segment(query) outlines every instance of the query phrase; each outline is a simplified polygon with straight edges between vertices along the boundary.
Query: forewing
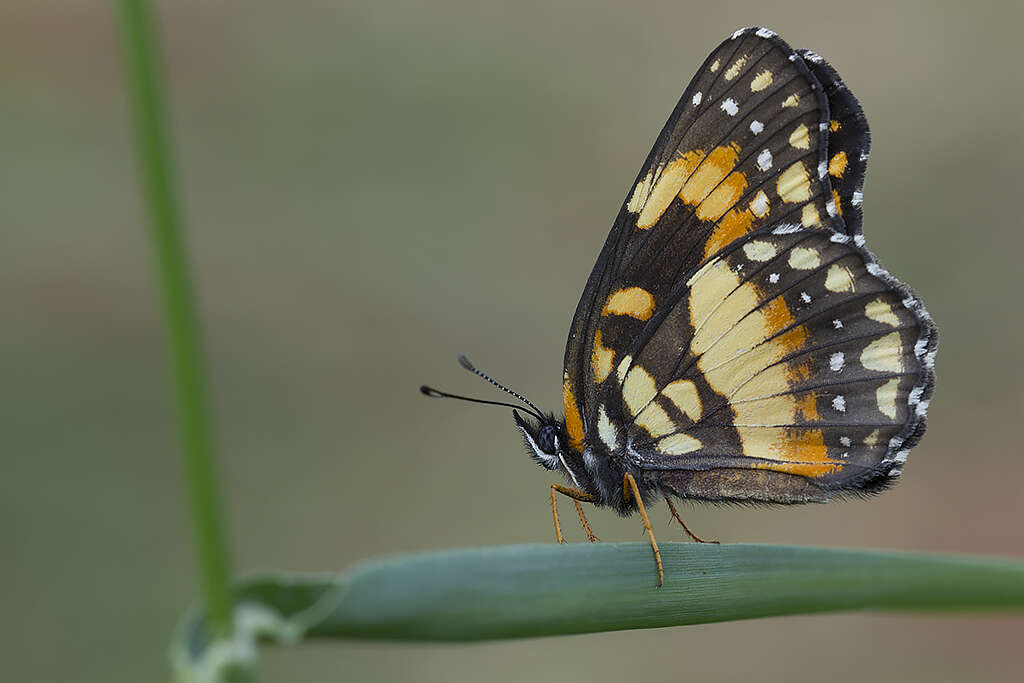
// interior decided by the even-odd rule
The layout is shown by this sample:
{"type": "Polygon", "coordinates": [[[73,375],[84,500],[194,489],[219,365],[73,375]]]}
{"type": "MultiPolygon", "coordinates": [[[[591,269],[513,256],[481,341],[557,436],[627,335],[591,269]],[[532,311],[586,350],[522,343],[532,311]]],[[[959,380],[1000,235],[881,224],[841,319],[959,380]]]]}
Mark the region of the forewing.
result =
{"type": "Polygon", "coordinates": [[[651,320],[680,276],[737,239],[765,225],[788,222],[818,229],[844,231],[844,225],[828,214],[833,191],[828,178],[829,105],[826,94],[804,59],[769,29],[753,28],[739,31],[713,51],[692,80],[666,124],[630,190],[584,290],[567,341],[563,392],[567,427],[572,445],[581,451],[587,433],[596,430],[598,391],[611,375],[612,366],[651,320]]]}

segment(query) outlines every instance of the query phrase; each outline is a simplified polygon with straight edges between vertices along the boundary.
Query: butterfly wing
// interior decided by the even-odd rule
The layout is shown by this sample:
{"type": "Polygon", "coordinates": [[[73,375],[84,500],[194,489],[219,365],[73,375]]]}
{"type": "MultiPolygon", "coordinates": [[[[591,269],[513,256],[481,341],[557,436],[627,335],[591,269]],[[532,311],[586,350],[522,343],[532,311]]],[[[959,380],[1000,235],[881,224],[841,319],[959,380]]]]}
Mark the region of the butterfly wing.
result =
{"type": "MultiPolygon", "coordinates": [[[[820,84],[828,102],[830,115],[828,123],[827,164],[826,168],[832,188],[833,207],[845,226],[841,230],[847,234],[856,237],[862,235],[862,209],[863,187],[870,150],[870,135],[867,120],[857,99],[841,79],[837,71],[819,55],[809,50],[796,50],[820,84]]],[[[858,242],[862,243],[862,238],[858,237],[858,242]]]]}
{"type": "Polygon", "coordinates": [[[581,298],[567,344],[563,392],[571,446],[639,468],[664,472],[666,487],[692,497],[731,499],[742,497],[764,500],[815,496],[796,492],[792,479],[814,480],[815,490],[863,488],[881,472],[895,471],[923,427],[921,407],[932,389],[927,357],[934,350],[934,328],[914,298],[853,242],[860,233],[859,196],[867,155],[867,127],[856,101],[827,63],[796,52],[767,29],[745,29],[717,47],[694,77],[654,146],[618,216],[581,298]],[[756,476],[786,483],[787,491],[752,491],[756,476]],[[699,472],[731,477],[729,486],[712,482],[699,472]],[[830,96],[844,114],[832,124],[830,96]],[[838,154],[857,157],[839,172],[838,154]],[[846,372],[831,370],[841,355],[846,372]]]}

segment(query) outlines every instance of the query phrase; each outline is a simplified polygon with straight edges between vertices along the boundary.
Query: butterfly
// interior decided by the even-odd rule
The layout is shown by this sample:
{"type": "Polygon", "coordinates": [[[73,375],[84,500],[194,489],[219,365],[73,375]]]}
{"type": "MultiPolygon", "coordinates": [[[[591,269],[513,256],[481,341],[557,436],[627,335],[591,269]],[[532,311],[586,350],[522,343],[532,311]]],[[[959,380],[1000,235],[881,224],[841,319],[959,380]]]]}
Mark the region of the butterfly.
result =
{"type": "MultiPolygon", "coordinates": [[[[571,485],[551,484],[551,500],[557,541],[563,542],[555,496],[572,498],[588,539],[595,540],[580,503],[610,507],[623,515],[641,513],[662,584],[665,572],[645,508],[661,497],[689,535],[671,500],[778,504],[825,502],[848,495],[879,492],[900,476],[910,449],[921,439],[933,390],[937,329],[918,297],[881,267],[863,245],[862,191],[871,142],[863,109],[835,70],[815,52],[793,49],[772,30],[754,27],[738,30],[710,54],[687,87],[630,188],[582,294],[568,333],[562,384],[564,417],[550,415],[460,359],[463,365],[521,400],[529,409],[512,413],[531,456],[543,467],[563,474],[571,485]]],[[[427,395],[467,398],[421,387],[427,395]]]]}

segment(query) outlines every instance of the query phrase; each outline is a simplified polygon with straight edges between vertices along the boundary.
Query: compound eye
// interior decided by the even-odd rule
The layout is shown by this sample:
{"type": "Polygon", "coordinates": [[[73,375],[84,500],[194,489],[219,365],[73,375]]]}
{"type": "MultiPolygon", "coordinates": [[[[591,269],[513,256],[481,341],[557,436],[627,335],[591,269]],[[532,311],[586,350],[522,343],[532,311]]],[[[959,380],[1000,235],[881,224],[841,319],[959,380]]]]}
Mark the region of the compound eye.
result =
{"type": "Polygon", "coordinates": [[[537,444],[542,451],[548,454],[555,454],[557,451],[558,442],[557,429],[552,426],[549,425],[542,427],[538,435],[537,444]]]}

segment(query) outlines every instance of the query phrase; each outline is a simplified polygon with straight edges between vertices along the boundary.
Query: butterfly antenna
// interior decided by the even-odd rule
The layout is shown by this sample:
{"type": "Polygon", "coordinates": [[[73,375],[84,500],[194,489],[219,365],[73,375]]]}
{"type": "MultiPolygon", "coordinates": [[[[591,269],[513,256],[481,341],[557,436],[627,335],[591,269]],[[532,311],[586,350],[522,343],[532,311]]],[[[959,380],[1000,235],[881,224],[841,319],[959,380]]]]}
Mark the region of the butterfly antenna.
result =
{"type": "Polygon", "coordinates": [[[541,412],[529,399],[498,382],[486,374],[476,368],[465,355],[461,355],[457,358],[461,366],[487,381],[499,389],[513,396],[532,408],[533,412],[539,419],[543,420],[543,416],[541,412]]]}
{"type": "MultiPolygon", "coordinates": [[[[515,404],[505,402],[488,400],[453,394],[441,391],[425,385],[420,387],[421,393],[429,397],[442,398],[450,398],[477,403],[509,407],[515,409],[522,409],[522,406],[515,404]]],[[[543,421],[543,416],[538,413],[533,416],[543,421]]]]}
{"type": "MultiPolygon", "coordinates": [[[[543,423],[545,418],[539,409],[525,397],[494,380],[489,376],[475,368],[471,362],[464,355],[460,355],[458,359],[461,366],[486,380],[499,389],[513,396],[531,408],[531,414],[543,423]]],[[[425,385],[420,388],[422,394],[433,397],[453,398],[466,401],[522,409],[522,406],[504,402],[480,399],[443,392],[425,385]]]]}

